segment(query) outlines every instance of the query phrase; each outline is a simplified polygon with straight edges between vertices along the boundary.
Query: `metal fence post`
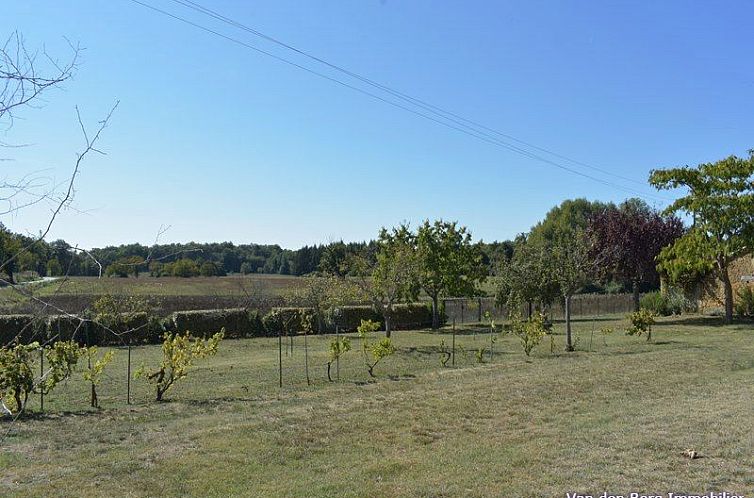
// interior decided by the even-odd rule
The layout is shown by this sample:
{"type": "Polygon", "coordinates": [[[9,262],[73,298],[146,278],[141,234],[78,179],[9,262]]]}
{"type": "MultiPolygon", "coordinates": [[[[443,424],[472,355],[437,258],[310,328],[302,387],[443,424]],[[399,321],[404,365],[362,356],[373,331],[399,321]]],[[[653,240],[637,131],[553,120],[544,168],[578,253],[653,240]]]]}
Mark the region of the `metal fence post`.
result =
{"type": "Polygon", "coordinates": [[[127,365],[127,404],[130,405],[131,403],[131,354],[132,348],[131,343],[129,338],[128,350],[127,365]]]}
{"type": "Polygon", "coordinates": [[[452,366],[455,366],[455,353],[456,349],[455,345],[456,333],[456,320],[454,316],[453,320],[452,335],[452,366]]]}
{"type": "MultiPolygon", "coordinates": [[[[44,388],[43,384],[44,370],[44,349],[43,346],[40,350],[40,412],[44,412],[44,388]]],[[[22,407],[18,407],[19,411],[22,407]]]]}

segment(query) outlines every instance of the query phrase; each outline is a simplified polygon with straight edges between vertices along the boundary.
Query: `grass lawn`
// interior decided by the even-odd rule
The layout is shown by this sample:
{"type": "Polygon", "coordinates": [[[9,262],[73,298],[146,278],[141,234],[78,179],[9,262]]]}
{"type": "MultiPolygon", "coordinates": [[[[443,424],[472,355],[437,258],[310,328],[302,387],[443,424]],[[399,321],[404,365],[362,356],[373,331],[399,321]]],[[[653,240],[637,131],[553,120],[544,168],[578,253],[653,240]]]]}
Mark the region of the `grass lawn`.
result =
{"type": "MultiPolygon", "coordinates": [[[[754,335],[751,323],[724,327],[712,318],[663,319],[653,332],[654,344],[619,332],[603,337],[599,331],[603,326],[625,327],[621,319],[605,318],[576,322],[579,352],[563,354],[562,325],[556,327],[554,355],[547,337],[527,362],[515,337],[505,336],[497,341],[494,360],[478,365],[473,351],[489,339],[466,328],[456,339],[469,353],[456,355],[456,368],[441,368],[438,351],[441,338],[450,345],[450,332],[411,331],[394,333],[399,352],[376,367],[377,380],[370,380],[362,363],[357,339],[341,363],[341,382],[330,384],[325,378],[326,337],[309,337],[312,386],[306,385],[303,369],[303,337],[296,337],[292,356],[284,356],[285,388],[277,388],[277,338],[224,341],[218,356],[201,362],[167,396],[169,402],[155,404],[142,380],[134,381],[134,405],[125,405],[125,351],[119,351],[100,390],[102,411],[87,410],[87,386],[77,377],[45,399],[45,414],[18,421],[0,449],[0,496],[265,496],[322,497],[345,496],[520,497],[565,496],[566,492],[598,494],[734,492],[751,493],[754,488],[754,335]],[[679,454],[690,447],[702,457],[692,461],[679,454]]],[[[133,349],[133,364],[154,363],[160,355],[157,345],[133,349]]]]}

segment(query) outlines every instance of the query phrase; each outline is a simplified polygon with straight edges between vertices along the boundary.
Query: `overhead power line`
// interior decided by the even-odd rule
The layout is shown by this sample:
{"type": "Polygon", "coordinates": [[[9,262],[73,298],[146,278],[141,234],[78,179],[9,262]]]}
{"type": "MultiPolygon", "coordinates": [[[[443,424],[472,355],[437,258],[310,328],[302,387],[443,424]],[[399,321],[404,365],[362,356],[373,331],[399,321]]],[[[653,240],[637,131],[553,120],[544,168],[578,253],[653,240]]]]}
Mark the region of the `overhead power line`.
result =
{"type": "Polygon", "coordinates": [[[259,37],[339,72],[399,99],[399,103],[311,68],[290,60],[246,42],[152,5],[142,0],[129,0],[133,3],[261,54],[334,83],[438,124],[516,153],[612,188],[641,197],[667,202],[665,198],[643,192],[593,176],[540,155],[523,147],[526,147],[621,180],[645,185],[637,180],[622,176],[524,141],[399,91],[320,58],[243,24],[190,0],[172,0],[173,2],[208,16],[259,37]],[[506,142],[503,138],[513,141],[520,145],[506,142]]]}

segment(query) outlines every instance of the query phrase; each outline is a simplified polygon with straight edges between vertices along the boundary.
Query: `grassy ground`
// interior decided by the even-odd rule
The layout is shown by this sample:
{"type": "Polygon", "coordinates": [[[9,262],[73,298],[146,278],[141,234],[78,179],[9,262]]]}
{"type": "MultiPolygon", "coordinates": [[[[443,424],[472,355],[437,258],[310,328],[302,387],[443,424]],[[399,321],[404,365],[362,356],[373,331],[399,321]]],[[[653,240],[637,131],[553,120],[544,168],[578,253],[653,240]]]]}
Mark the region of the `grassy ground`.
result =
{"type": "MultiPolygon", "coordinates": [[[[328,383],[324,375],[326,337],[309,337],[312,386],[306,385],[303,369],[303,337],[296,337],[292,356],[284,356],[285,388],[277,388],[277,339],[225,341],[218,356],[197,365],[187,378],[167,395],[169,402],[155,405],[142,381],[134,381],[134,405],[125,405],[125,353],[120,350],[101,389],[102,411],[87,410],[87,386],[76,378],[44,401],[47,413],[17,422],[0,450],[0,496],[449,496],[565,496],[566,492],[656,493],[751,492],[754,486],[754,344],[751,324],[722,327],[713,319],[693,318],[682,320],[665,319],[655,329],[653,344],[618,332],[605,337],[598,332],[603,326],[624,327],[615,317],[577,322],[578,352],[562,354],[563,335],[554,335],[556,353],[552,355],[548,338],[527,362],[515,337],[504,336],[494,345],[497,353],[491,363],[477,364],[474,353],[457,354],[455,368],[440,367],[438,349],[441,339],[450,344],[450,332],[396,332],[397,355],[377,366],[378,380],[371,381],[361,363],[357,340],[341,364],[341,383],[328,383]],[[692,461],[679,455],[686,448],[694,448],[702,457],[692,461]]],[[[457,344],[472,352],[489,339],[469,329],[457,337],[457,344]]],[[[134,364],[156,362],[158,346],[134,349],[134,364]]]]}

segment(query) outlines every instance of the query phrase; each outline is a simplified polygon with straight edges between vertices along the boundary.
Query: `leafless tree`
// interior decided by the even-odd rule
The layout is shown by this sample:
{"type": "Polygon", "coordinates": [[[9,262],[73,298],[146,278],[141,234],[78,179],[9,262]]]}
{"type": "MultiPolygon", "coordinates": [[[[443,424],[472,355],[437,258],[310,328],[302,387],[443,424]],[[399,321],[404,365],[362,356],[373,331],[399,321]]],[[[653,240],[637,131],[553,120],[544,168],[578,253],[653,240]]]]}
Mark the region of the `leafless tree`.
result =
{"type": "MultiPolygon", "coordinates": [[[[77,69],[81,51],[80,46],[69,43],[71,53],[64,63],[49,56],[45,49],[32,51],[27,48],[23,38],[18,32],[13,32],[0,47],[0,124],[6,136],[11,129],[17,116],[23,109],[38,108],[44,104],[46,94],[61,86],[73,77],[77,69]]],[[[12,274],[8,269],[25,253],[44,240],[63,211],[70,208],[75,196],[75,186],[85,160],[93,153],[104,154],[97,144],[118,105],[117,101],[104,118],[97,125],[93,134],[88,129],[77,106],[76,114],[84,143],[77,154],[68,178],[60,184],[55,184],[40,172],[32,173],[16,178],[0,177],[0,224],[6,216],[14,216],[29,206],[45,202],[49,203],[50,214],[36,236],[9,251],[0,251],[0,272],[12,274]]],[[[28,288],[18,284],[10,277],[0,279],[0,285],[10,287],[13,291],[36,305],[41,314],[49,311],[73,319],[76,325],[74,334],[91,320],[55,306],[47,300],[39,298],[28,288]]],[[[0,140],[0,160],[11,161],[11,157],[4,157],[16,148],[29,146],[26,144],[15,144],[0,140]]],[[[128,332],[111,330],[106,325],[98,324],[118,337],[128,332]]],[[[50,372],[41,372],[35,383],[41,384],[50,372]]],[[[25,410],[25,403],[13,415],[14,422],[25,410]]],[[[12,423],[0,438],[0,443],[11,431],[12,423]]],[[[43,346],[58,339],[54,336],[45,339],[43,346]]],[[[89,257],[94,257],[84,251],[89,257]]]]}

